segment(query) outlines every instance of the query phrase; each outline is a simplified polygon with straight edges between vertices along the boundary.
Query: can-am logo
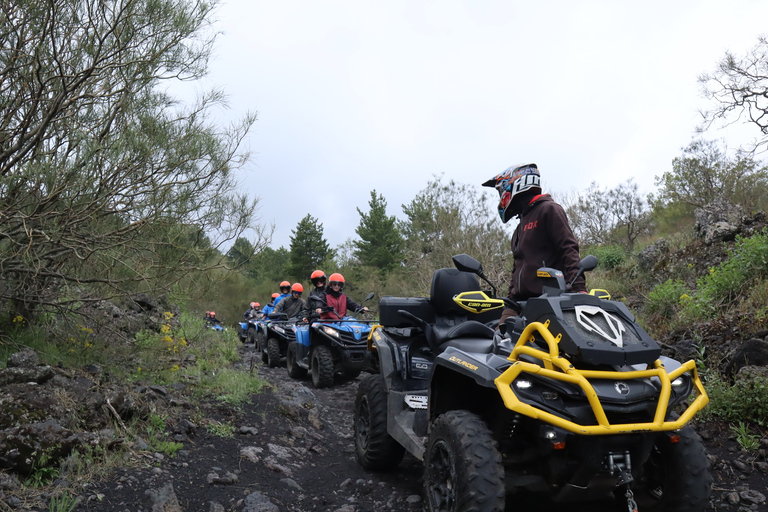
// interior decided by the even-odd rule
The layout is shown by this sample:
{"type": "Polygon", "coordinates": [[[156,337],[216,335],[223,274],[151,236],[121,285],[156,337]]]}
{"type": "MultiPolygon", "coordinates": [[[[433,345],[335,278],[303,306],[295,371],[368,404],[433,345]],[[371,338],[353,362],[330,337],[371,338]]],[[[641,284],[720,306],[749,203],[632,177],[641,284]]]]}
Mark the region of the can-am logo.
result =
{"type": "Polygon", "coordinates": [[[623,347],[623,334],[626,328],[619,319],[597,306],[579,305],[575,307],[576,318],[581,327],[590,332],[592,332],[609,341],[619,347],[623,347]]]}
{"type": "Polygon", "coordinates": [[[615,390],[621,395],[625,395],[629,394],[630,390],[630,388],[628,384],[622,381],[617,381],[614,385],[615,390]]]}

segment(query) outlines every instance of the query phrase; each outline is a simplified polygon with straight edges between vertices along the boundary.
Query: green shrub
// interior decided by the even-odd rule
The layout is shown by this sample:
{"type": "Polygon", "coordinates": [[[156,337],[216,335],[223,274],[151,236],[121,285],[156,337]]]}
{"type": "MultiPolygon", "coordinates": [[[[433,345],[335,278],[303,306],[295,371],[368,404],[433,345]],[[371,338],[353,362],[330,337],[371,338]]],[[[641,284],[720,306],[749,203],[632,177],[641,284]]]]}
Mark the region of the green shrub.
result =
{"type": "Polygon", "coordinates": [[[626,258],[626,254],[624,248],[619,245],[606,245],[604,246],[596,246],[589,248],[588,253],[597,257],[599,262],[599,267],[605,270],[611,270],[615,269],[623,264],[626,258]]]}
{"type": "Polygon", "coordinates": [[[737,237],[735,246],[729,251],[730,257],[717,267],[710,269],[709,273],[701,277],[697,282],[697,291],[696,300],[705,302],[713,307],[728,303],[744,293],[747,288],[758,279],[768,276],[768,234],[765,228],[762,232],[749,238],[737,237]]]}
{"type": "Polygon", "coordinates": [[[703,411],[705,417],[714,416],[728,422],[752,422],[764,426],[768,425],[768,402],[765,398],[768,394],[768,380],[757,375],[739,377],[733,384],[710,373],[705,380],[705,388],[710,399],[710,403],[703,411]]]}
{"type": "Polygon", "coordinates": [[[680,279],[670,280],[657,285],[649,292],[645,306],[645,309],[648,314],[658,318],[669,319],[673,318],[679,310],[689,299],[691,292],[680,279]]]}

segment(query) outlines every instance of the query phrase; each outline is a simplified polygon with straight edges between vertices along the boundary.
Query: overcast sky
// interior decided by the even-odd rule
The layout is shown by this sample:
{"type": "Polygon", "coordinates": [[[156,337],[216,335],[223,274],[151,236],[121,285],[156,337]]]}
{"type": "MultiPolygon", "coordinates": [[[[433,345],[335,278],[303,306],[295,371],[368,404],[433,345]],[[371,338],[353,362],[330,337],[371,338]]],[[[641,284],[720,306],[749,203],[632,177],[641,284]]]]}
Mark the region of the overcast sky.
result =
{"type": "MultiPolygon", "coordinates": [[[[727,49],[739,56],[756,43],[758,35],[768,33],[768,4],[765,0],[620,2],[616,1],[584,1],[340,0],[223,0],[216,14],[219,35],[208,81],[227,92],[231,109],[222,115],[236,117],[248,110],[260,113],[247,142],[254,156],[241,176],[244,189],[261,198],[261,222],[276,224],[272,247],[289,247],[291,232],[308,212],[323,224],[325,237],[334,247],[353,237],[360,218],[355,207],[367,211],[372,188],[386,197],[388,214],[403,217],[401,205],[409,203],[434,175],[477,186],[514,163],[537,162],[545,192],[563,193],[585,189],[593,180],[610,189],[632,177],[644,192],[652,192],[654,177],[671,168],[671,162],[692,139],[699,120],[698,110],[709,105],[699,92],[698,75],[712,71],[727,49]]],[[[760,133],[743,127],[709,135],[727,138],[733,148],[760,133]]]]}

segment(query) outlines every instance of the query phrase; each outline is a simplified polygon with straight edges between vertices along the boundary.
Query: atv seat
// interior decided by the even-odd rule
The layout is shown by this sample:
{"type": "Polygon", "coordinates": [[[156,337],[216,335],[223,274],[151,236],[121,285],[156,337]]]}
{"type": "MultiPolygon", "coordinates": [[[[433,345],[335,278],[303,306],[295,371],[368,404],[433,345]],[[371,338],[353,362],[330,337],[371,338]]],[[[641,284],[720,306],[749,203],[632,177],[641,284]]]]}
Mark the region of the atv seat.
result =
{"type": "Polygon", "coordinates": [[[449,346],[469,352],[491,353],[493,344],[494,329],[480,322],[468,318],[469,312],[454,302],[453,298],[459,293],[481,289],[478,278],[475,274],[460,271],[453,268],[437,269],[433,275],[431,290],[430,301],[435,314],[435,322],[425,329],[425,335],[431,347],[439,353],[449,346]]]}

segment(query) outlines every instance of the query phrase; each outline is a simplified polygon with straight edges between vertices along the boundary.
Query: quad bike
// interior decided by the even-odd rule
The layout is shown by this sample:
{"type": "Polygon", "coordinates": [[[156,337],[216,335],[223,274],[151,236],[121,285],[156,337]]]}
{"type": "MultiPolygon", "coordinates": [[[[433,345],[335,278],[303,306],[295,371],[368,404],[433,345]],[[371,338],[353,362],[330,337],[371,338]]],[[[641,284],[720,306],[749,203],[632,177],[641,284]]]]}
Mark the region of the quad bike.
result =
{"type": "Polygon", "coordinates": [[[282,313],[274,314],[270,315],[276,317],[264,323],[261,337],[256,331],[256,349],[261,355],[262,361],[270,367],[278,367],[286,356],[288,344],[296,340],[296,336],[293,327],[296,323],[296,319],[288,319],[287,315],[282,313]]]}
{"type": "MultiPolygon", "coordinates": [[[[309,371],[314,388],[323,388],[333,385],[335,375],[339,374],[344,379],[352,379],[358,376],[366,365],[368,357],[368,339],[372,321],[359,320],[354,316],[347,316],[339,320],[325,320],[312,322],[307,331],[297,332],[296,341],[289,344],[286,356],[286,365],[289,376],[293,378],[303,378],[309,371]]],[[[363,302],[370,300],[375,295],[371,292],[363,302]]]]}
{"type": "MultiPolygon", "coordinates": [[[[394,468],[407,451],[424,462],[425,501],[430,512],[468,510],[499,511],[520,498],[547,498],[556,503],[617,500],[624,511],[700,512],[705,509],[712,484],[708,460],[700,438],[687,423],[709,402],[693,360],[684,363],[662,356],[660,347],[636,322],[624,304],[587,294],[569,293],[562,272],[547,267],[537,270],[543,282],[543,295],[520,303],[496,296],[496,289],[484,276],[480,263],[465,254],[453,257],[456,268],[435,271],[429,298],[383,297],[380,302],[380,323],[371,332],[369,347],[379,361],[380,373],[368,375],[359,385],[354,408],[354,437],[358,462],[369,470],[394,468]],[[520,314],[494,329],[502,307],[514,308],[520,314]],[[478,276],[493,289],[481,292],[478,276]]],[[[598,259],[589,255],[579,264],[579,275],[596,267],[598,259]]]]}
{"type": "Polygon", "coordinates": [[[238,337],[242,343],[249,343],[256,344],[257,333],[260,328],[260,321],[255,318],[251,318],[246,321],[239,322],[238,337]]]}

